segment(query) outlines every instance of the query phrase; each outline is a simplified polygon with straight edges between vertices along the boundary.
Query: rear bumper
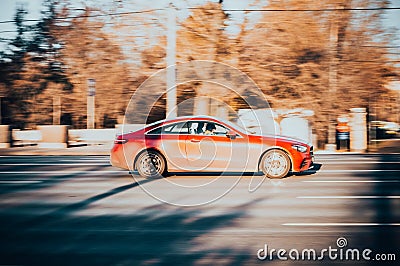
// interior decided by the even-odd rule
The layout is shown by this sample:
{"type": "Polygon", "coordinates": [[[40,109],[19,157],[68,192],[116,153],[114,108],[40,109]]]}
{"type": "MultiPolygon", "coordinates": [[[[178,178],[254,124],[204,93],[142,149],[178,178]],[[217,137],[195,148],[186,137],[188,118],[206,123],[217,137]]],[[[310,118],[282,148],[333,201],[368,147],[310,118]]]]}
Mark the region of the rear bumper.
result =
{"type": "Polygon", "coordinates": [[[110,163],[112,166],[124,169],[128,169],[122,147],[122,144],[115,144],[112,150],[111,151],[110,159],[110,163]]]}

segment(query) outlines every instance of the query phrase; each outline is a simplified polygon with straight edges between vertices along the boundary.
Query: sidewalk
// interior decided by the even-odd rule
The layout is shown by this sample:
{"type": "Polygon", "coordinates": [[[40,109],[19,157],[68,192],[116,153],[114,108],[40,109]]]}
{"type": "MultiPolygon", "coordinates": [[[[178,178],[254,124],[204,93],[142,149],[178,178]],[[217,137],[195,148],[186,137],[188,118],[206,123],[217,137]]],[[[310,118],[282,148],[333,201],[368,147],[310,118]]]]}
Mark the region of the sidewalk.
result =
{"type": "MultiPolygon", "coordinates": [[[[109,156],[113,143],[106,143],[108,144],[71,147],[62,149],[40,148],[36,146],[12,147],[13,148],[0,149],[0,156],[7,156],[24,155],[28,156],[33,155],[50,155],[59,156],[68,155],[75,156],[104,155],[109,156]]],[[[391,154],[400,154],[400,139],[381,141],[377,143],[375,147],[371,147],[368,153],[391,154]]],[[[334,152],[322,150],[317,150],[314,154],[337,154],[335,155],[344,154],[359,154],[359,153],[339,151],[334,151],[334,152]]]]}
{"type": "MultiPolygon", "coordinates": [[[[400,154],[400,139],[388,139],[386,140],[380,140],[376,142],[368,147],[368,152],[364,153],[367,154],[400,154]]],[[[359,152],[337,151],[331,152],[333,151],[320,150],[318,150],[313,153],[318,154],[360,154],[359,152]]]]}
{"type": "Polygon", "coordinates": [[[50,155],[59,156],[68,155],[72,156],[99,155],[110,155],[110,153],[113,143],[106,144],[98,145],[82,146],[72,147],[60,149],[54,148],[56,149],[48,148],[39,148],[35,146],[14,147],[5,149],[0,149],[0,156],[8,156],[25,155],[29,156],[30,155],[50,155]]]}
{"type": "Polygon", "coordinates": [[[376,150],[377,153],[390,154],[400,154],[400,139],[390,139],[383,141],[379,141],[376,145],[372,150],[372,151],[376,150]]]}

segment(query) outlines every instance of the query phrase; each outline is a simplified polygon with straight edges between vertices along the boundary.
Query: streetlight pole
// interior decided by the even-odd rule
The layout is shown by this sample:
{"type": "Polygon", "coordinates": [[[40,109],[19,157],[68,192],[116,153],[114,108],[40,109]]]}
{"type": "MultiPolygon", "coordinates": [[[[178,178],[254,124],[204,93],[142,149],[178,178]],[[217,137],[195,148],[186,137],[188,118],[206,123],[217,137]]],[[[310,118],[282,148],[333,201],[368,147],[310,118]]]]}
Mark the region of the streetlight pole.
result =
{"type": "Polygon", "coordinates": [[[170,2],[168,12],[168,21],[167,44],[167,53],[166,57],[167,65],[166,77],[167,83],[167,90],[166,94],[167,98],[166,100],[167,104],[166,109],[166,117],[173,118],[177,117],[177,103],[176,80],[176,21],[175,7],[170,2]]]}

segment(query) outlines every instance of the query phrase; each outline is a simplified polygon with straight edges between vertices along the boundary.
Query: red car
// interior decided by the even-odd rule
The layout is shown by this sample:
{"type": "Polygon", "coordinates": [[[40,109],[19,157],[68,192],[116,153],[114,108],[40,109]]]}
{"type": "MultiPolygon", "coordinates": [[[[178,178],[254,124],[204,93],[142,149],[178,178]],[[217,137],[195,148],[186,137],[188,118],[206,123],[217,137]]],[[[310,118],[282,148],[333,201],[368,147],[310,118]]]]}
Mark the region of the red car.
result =
{"type": "Polygon", "coordinates": [[[117,136],[111,152],[110,162],[114,166],[138,172],[143,177],[158,177],[170,172],[196,172],[200,171],[213,172],[262,172],[270,178],[283,178],[290,172],[300,172],[309,169],[313,160],[313,147],[301,141],[280,136],[266,136],[254,135],[231,122],[207,116],[190,116],[156,122],[148,125],[138,131],[124,134],[117,136]]]}

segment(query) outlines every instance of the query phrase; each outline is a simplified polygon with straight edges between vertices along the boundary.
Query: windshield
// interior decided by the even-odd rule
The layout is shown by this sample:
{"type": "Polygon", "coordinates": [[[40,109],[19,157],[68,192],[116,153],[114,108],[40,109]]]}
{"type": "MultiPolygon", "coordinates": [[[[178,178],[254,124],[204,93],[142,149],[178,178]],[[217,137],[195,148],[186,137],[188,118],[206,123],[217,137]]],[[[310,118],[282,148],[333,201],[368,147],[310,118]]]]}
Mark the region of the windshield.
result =
{"type": "Polygon", "coordinates": [[[237,124],[237,123],[222,119],[219,120],[223,122],[226,124],[236,130],[244,134],[255,134],[255,132],[253,131],[251,131],[245,128],[241,125],[237,124]]]}

